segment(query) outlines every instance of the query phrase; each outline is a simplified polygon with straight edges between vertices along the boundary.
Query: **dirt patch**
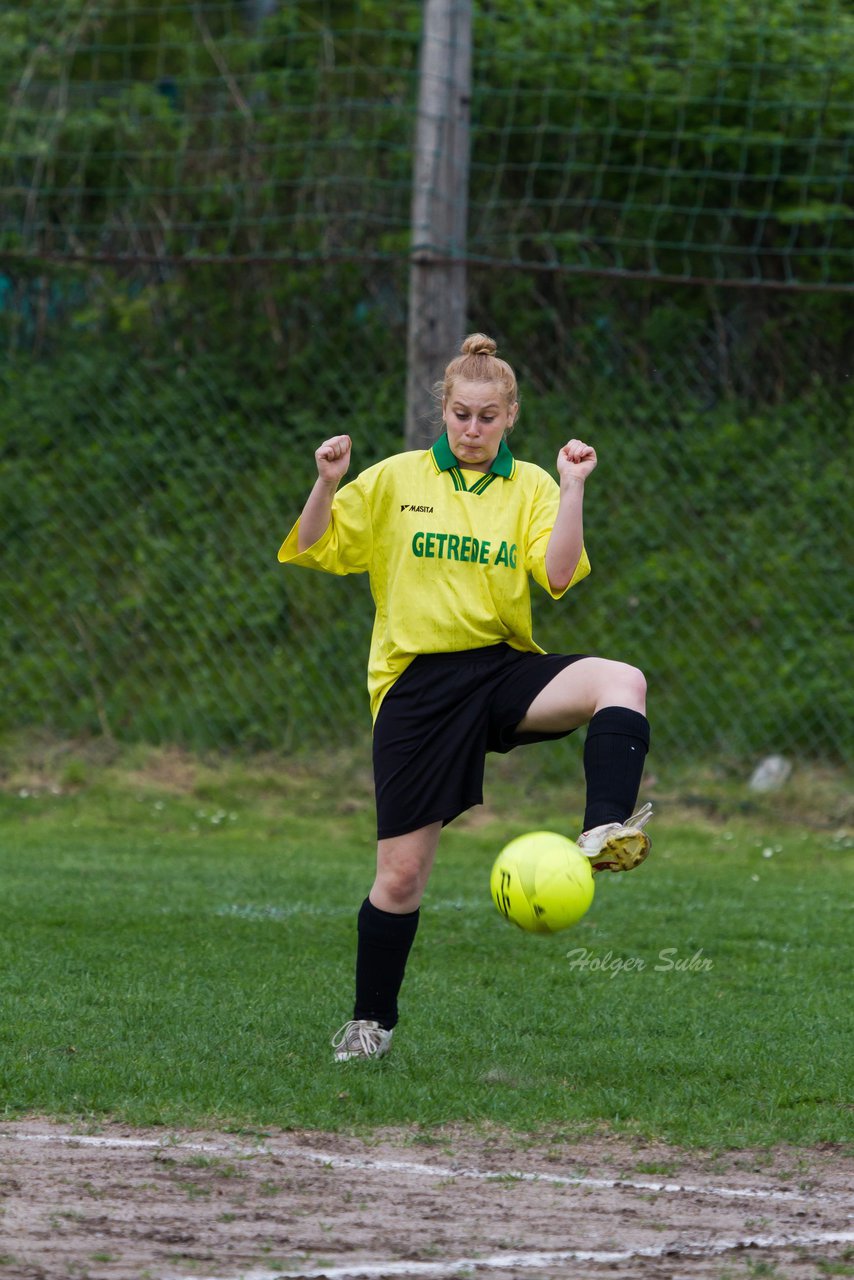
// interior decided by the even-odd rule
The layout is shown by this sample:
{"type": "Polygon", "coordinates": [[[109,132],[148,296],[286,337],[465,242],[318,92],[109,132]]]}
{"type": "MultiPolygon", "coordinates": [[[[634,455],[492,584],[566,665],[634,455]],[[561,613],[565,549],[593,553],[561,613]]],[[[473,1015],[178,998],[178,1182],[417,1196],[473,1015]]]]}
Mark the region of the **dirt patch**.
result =
{"type": "Polygon", "coordinates": [[[147,751],[144,763],[122,772],[119,776],[123,785],[130,789],[153,790],[166,794],[192,795],[203,767],[196,758],[178,748],[169,748],[147,751]]]}
{"type": "Polygon", "coordinates": [[[759,1274],[805,1280],[827,1273],[854,1275],[854,1159],[834,1149],[702,1154],[608,1138],[533,1144],[504,1133],[474,1134],[464,1129],[379,1132],[370,1140],[311,1132],[246,1135],[133,1130],[117,1124],[83,1132],[37,1119],[0,1125],[0,1274],[7,1280],[45,1280],[69,1276],[100,1280],[181,1280],[185,1277],[270,1280],[277,1276],[361,1277],[486,1275],[661,1280],[685,1277],[738,1280],[759,1274]]]}

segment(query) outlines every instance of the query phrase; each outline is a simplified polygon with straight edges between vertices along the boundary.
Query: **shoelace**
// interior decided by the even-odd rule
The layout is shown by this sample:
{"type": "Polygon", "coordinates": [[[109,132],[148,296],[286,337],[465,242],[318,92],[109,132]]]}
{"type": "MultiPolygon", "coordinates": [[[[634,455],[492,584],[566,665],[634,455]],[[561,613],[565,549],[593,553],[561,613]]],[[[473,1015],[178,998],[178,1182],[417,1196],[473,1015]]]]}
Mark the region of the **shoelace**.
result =
{"type": "MultiPolygon", "coordinates": [[[[615,823],[606,824],[607,829],[619,830],[621,828],[629,828],[642,830],[653,814],[653,807],[651,802],[647,802],[635,814],[628,818],[622,823],[615,823]]],[[[590,833],[586,831],[581,834],[584,836],[590,833]]]]}
{"type": "Polygon", "coordinates": [[[364,1022],[356,1020],[345,1023],[334,1035],[331,1043],[334,1048],[344,1048],[348,1051],[353,1051],[357,1048],[366,1056],[373,1054],[379,1047],[385,1034],[382,1028],[366,1026],[364,1022]]]}
{"type": "Polygon", "coordinates": [[[648,802],[626,821],[623,825],[636,828],[642,829],[652,816],[653,808],[652,803],[648,802]]]}

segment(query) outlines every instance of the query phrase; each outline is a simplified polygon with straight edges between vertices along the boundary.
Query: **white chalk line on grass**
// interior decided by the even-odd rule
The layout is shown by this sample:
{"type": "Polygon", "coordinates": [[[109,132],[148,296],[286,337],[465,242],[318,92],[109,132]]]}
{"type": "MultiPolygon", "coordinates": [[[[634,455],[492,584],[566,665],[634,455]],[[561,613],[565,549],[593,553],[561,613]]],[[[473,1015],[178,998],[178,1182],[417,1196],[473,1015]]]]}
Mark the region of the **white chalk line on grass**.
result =
{"type": "MultiPolygon", "coordinates": [[[[572,1262],[585,1262],[604,1265],[643,1259],[713,1257],[740,1250],[753,1249],[811,1248],[854,1242],[854,1232],[828,1232],[802,1235],[744,1237],[710,1242],[674,1243],[620,1250],[569,1249],[565,1250],[507,1253],[424,1262],[381,1262],[319,1267],[306,1270],[253,1270],[241,1272],[231,1280],[372,1280],[382,1277],[433,1277],[452,1276],[462,1271],[534,1270],[572,1262]]],[[[222,1277],[193,1276],[193,1280],[222,1280],[222,1277]]],[[[174,1280],[187,1280],[176,1273],[174,1280]]]]}
{"type": "MultiPolygon", "coordinates": [[[[231,903],[216,908],[214,914],[220,917],[229,917],[254,922],[285,921],[293,918],[308,917],[341,917],[355,914],[353,905],[335,906],[296,902],[282,906],[273,904],[231,903]]],[[[486,910],[489,900],[485,898],[460,898],[425,901],[421,909],[426,912],[486,910]]]]}
{"type": "Polygon", "coordinates": [[[165,1152],[182,1150],[221,1155],[273,1156],[307,1160],[330,1168],[353,1169],[370,1172],[407,1174],[444,1180],[462,1179],[503,1182],[514,1181],[618,1190],[623,1189],[673,1195],[677,1194],[735,1199],[752,1199],[795,1202],[823,1200],[847,1202],[852,1198],[843,1193],[824,1192],[811,1189],[804,1191],[659,1182],[648,1179],[610,1178],[514,1170],[485,1170],[425,1164],[407,1161],[343,1156],[299,1146],[271,1147],[260,1144],[252,1147],[241,1147],[234,1144],[197,1142],[183,1140],[106,1137],[94,1135],[37,1133],[19,1134],[0,1131],[0,1137],[14,1140],[98,1147],[153,1149],[165,1152]]]}

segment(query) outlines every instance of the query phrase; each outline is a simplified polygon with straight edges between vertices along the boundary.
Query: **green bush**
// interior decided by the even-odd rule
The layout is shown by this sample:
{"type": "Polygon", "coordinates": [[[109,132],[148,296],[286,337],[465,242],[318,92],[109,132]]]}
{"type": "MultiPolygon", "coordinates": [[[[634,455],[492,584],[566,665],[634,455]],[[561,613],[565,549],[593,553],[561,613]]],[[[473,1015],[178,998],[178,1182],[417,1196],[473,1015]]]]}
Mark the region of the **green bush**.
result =
{"type": "MultiPolygon", "coordinates": [[[[296,404],[276,390],[275,379],[225,359],[129,362],[123,349],[106,345],[47,361],[17,361],[4,371],[0,476],[4,598],[0,627],[6,682],[2,728],[43,725],[60,734],[106,733],[128,740],[183,742],[194,746],[301,747],[368,731],[365,670],[372,612],[367,582],[278,567],[275,553],[311,486],[315,444],[333,429],[346,429],[354,439],[354,471],[401,447],[402,379],[399,371],[342,380],[319,375],[296,404]]],[[[547,648],[602,654],[640,664],[649,675],[658,751],[691,754],[799,749],[821,758],[850,753],[851,694],[845,671],[846,586],[842,554],[851,518],[845,507],[843,444],[854,407],[854,393],[811,386],[799,401],[758,413],[731,403],[706,408],[686,402],[667,414],[646,384],[588,380],[568,397],[523,390],[523,410],[513,443],[518,453],[553,470],[556,449],[572,433],[594,441],[602,460],[588,487],[586,526],[594,574],[555,606],[535,589],[536,635],[547,648]]]]}

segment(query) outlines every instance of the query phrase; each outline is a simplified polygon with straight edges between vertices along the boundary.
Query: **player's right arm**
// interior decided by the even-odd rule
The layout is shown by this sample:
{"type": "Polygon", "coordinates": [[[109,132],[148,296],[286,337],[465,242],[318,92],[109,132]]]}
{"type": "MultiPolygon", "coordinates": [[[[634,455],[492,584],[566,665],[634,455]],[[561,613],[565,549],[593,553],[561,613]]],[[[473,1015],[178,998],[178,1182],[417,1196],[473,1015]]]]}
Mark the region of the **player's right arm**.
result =
{"type": "Polygon", "coordinates": [[[302,552],[315,544],[325,533],[330,523],[333,499],[339,484],[349,468],[351,453],[351,441],[348,435],[339,435],[323,442],[315,452],[318,476],[300,517],[298,532],[298,551],[302,552]]]}

